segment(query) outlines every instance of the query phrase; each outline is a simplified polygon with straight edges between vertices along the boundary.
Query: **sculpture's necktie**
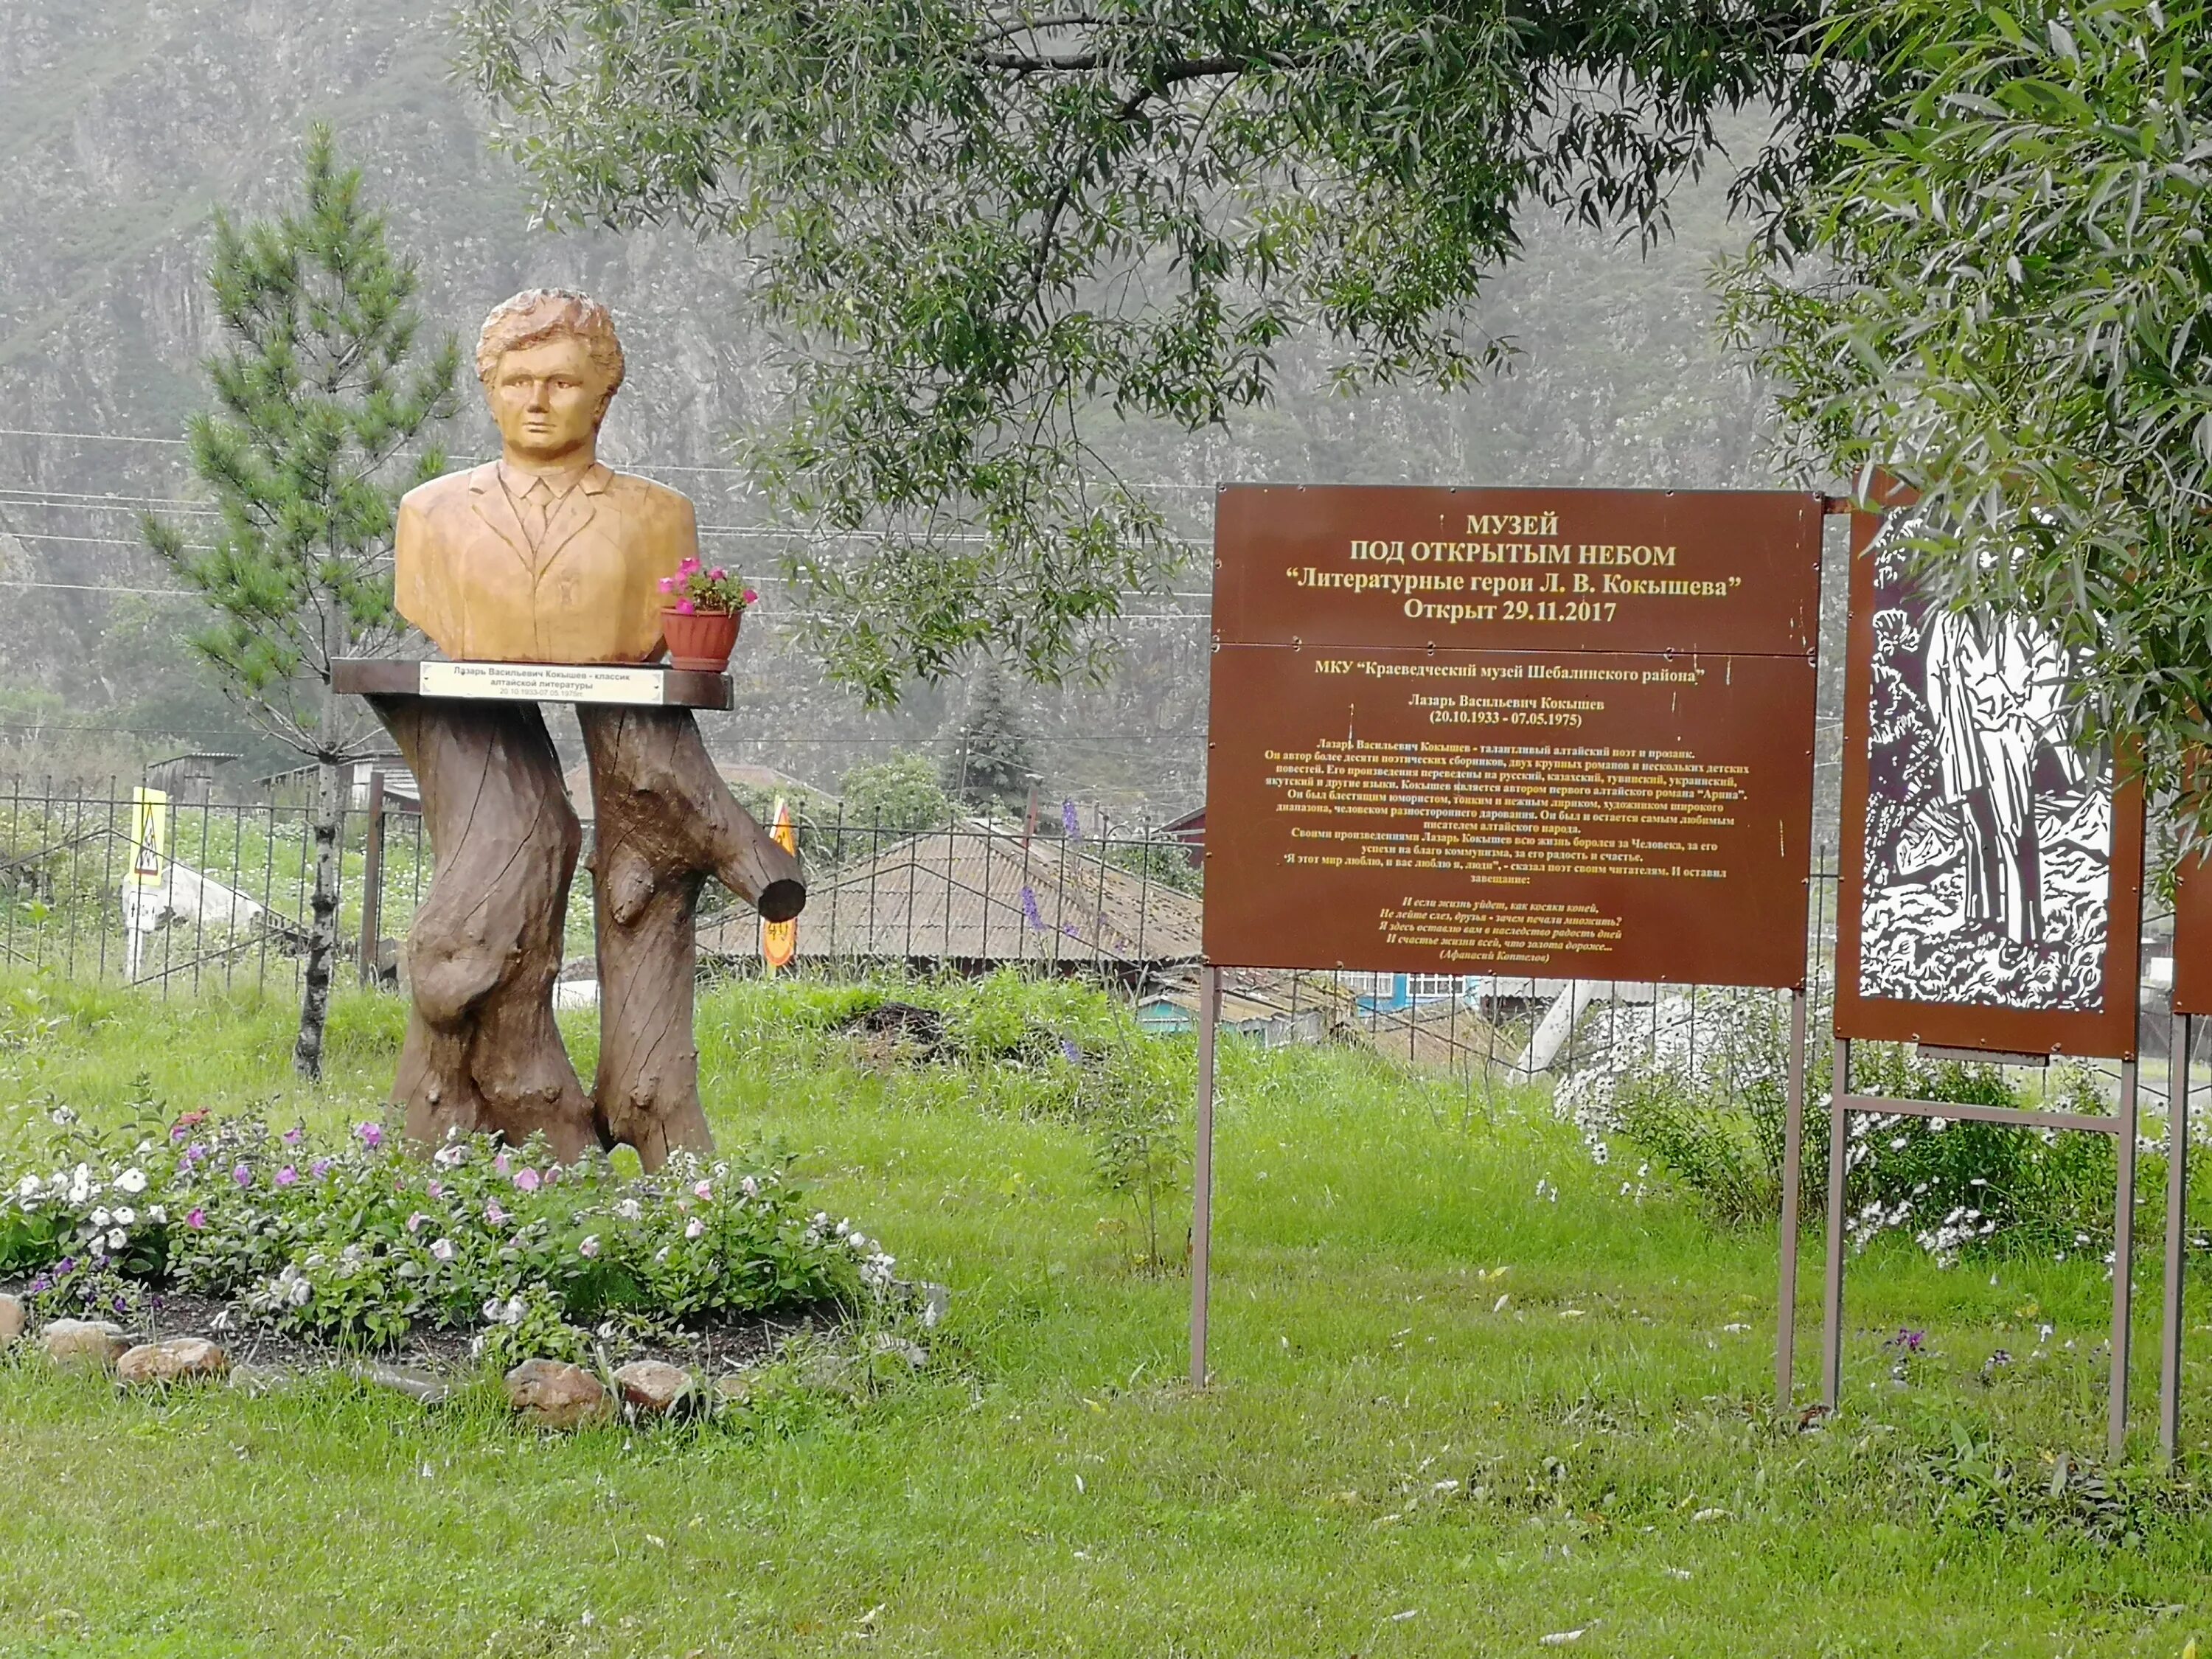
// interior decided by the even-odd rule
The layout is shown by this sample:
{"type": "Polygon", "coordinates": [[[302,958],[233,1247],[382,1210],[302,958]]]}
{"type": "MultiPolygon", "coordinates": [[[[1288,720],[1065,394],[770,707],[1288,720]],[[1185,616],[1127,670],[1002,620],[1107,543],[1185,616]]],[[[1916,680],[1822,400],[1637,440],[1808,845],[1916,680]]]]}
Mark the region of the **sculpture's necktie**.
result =
{"type": "Polygon", "coordinates": [[[549,516],[552,492],[550,484],[541,477],[534,477],[515,501],[518,515],[523,526],[530,550],[535,555],[542,544],[549,516]]]}

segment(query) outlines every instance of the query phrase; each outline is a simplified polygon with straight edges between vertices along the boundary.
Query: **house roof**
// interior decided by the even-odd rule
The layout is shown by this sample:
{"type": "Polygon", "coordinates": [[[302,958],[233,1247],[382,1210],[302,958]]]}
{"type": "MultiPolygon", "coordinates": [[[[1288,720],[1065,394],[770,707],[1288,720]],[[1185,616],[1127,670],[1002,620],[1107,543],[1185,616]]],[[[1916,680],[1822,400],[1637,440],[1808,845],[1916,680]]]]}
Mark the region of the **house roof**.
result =
{"type": "MultiPolygon", "coordinates": [[[[799,957],[903,960],[928,958],[1061,964],[1160,963],[1195,960],[1200,953],[1201,908],[1195,898],[1158,882],[1146,882],[1064,839],[1035,839],[1025,847],[1019,834],[978,824],[912,837],[812,885],[799,927],[799,957]]],[[[715,926],[702,927],[701,951],[734,958],[758,951],[758,922],[742,909],[715,926]]]]}

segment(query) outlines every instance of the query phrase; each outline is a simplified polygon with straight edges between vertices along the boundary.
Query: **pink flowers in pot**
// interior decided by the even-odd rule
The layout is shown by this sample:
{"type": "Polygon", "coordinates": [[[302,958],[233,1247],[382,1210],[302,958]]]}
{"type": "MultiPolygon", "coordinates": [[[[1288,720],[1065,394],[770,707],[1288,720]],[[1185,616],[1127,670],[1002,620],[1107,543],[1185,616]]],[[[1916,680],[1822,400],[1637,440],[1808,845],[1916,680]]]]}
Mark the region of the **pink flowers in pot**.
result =
{"type": "Polygon", "coordinates": [[[674,574],[660,579],[659,586],[669,597],[666,607],[682,615],[714,614],[741,615],[746,608],[757,601],[757,593],[721,567],[707,568],[697,556],[686,556],[674,574]]]}

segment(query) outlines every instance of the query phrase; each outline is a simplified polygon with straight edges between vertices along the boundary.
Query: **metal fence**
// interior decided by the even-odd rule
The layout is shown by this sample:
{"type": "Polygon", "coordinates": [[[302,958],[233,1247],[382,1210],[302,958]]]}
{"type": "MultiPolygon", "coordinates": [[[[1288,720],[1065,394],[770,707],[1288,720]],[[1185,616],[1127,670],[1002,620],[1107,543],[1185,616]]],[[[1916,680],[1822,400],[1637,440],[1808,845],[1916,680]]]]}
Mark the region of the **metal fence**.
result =
{"type": "MultiPolygon", "coordinates": [[[[1202,877],[1196,846],[1152,824],[1066,809],[1031,825],[970,820],[922,830],[830,805],[793,824],[811,885],[794,970],[832,978],[885,969],[972,974],[1000,968],[1094,977],[1130,998],[1146,1029],[1168,1034],[1194,1027],[1202,877]]],[[[313,805],[278,793],[259,799],[172,801],[155,880],[131,879],[139,858],[131,786],[60,790],[18,778],[0,781],[0,972],[140,985],[161,996],[242,989],[295,994],[303,967],[314,862],[313,805]]],[[[1689,988],[1481,975],[1455,976],[1225,969],[1223,1024],[1264,1044],[1348,1040],[1406,1065],[1486,1080],[1547,1074],[1563,1080],[1668,1042],[1691,1063],[1734,1067],[1743,1028],[1743,998],[1689,988]]],[[[408,923],[428,890],[432,860],[421,813],[406,796],[358,784],[342,817],[339,909],[342,977],[396,988],[408,923]]],[[[699,920],[702,974],[762,972],[758,923],[750,909],[726,899],[699,920]]],[[[1832,848],[1815,855],[1807,966],[1812,1006],[1825,1010],[1832,990],[1838,876],[1832,848]]],[[[568,908],[562,1000],[571,1006],[593,999],[591,872],[580,863],[568,908]]],[[[2145,1094],[2162,1097],[2164,1024],[2147,1005],[2145,1094]]],[[[1778,1030],[1784,999],[1770,998],[1778,1030]]]]}

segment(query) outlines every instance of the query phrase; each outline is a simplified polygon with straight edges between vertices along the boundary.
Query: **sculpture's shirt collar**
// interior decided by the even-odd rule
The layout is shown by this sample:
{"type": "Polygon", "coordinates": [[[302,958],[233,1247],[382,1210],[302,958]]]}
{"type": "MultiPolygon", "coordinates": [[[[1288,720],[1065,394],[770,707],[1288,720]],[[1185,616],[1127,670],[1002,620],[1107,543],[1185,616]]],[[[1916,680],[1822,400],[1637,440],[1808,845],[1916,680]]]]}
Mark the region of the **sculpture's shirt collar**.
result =
{"type": "Polygon", "coordinates": [[[542,499],[549,502],[563,498],[589,477],[597,464],[588,460],[580,465],[542,472],[525,468],[503,459],[496,464],[500,481],[512,499],[521,501],[542,484],[545,492],[542,499]]]}

